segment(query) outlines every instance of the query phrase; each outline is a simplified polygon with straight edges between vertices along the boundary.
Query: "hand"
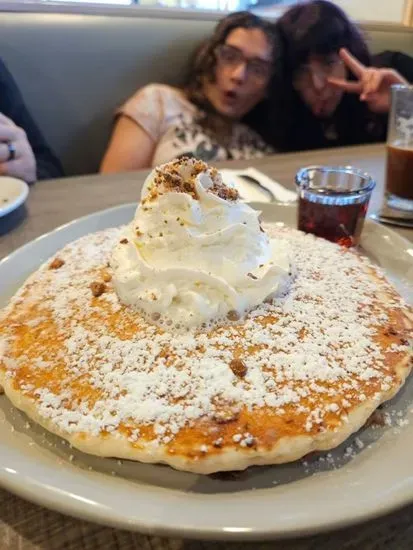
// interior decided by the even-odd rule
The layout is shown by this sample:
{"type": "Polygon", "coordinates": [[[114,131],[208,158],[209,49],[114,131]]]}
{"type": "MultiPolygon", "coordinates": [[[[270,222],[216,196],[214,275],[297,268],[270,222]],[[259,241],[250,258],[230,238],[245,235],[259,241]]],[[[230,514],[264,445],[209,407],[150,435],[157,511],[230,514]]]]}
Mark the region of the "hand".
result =
{"type": "Polygon", "coordinates": [[[29,183],[36,181],[36,160],[32,149],[28,141],[25,131],[21,128],[15,125],[13,121],[4,115],[0,113],[0,175],[6,175],[22,179],[29,183]],[[14,159],[10,159],[10,152],[7,144],[10,143],[15,147],[15,155],[14,159]]]}
{"type": "Polygon", "coordinates": [[[409,84],[396,70],[385,68],[366,67],[344,48],[342,48],[339,53],[341,59],[350,71],[357,77],[358,81],[350,81],[343,79],[329,77],[328,82],[346,92],[359,94],[361,101],[365,101],[371,111],[379,113],[385,113],[390,110],[391,96],[391,86],[394,84],[409,84]]]}

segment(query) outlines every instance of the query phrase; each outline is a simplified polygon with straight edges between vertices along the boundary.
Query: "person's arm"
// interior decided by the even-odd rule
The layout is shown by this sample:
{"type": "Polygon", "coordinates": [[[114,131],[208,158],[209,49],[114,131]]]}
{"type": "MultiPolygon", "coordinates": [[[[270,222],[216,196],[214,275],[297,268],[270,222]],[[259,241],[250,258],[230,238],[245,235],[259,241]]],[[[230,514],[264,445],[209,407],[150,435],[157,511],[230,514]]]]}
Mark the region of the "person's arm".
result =
{"type": "Polygon", "coordinates": [[[141,126],[127,116],[121,115],[117,120],[109,145],[102,162],[100,169],[101,173],[109,173],[136,170],[150,167],[155,147],[155,142],[141,126]]]}
{"type": "MultiPolygon", "coordinates": [[[[25,104],[21,93],[16,83],[4,63],[0,59],[0,112],[13,122],[18,128],[22,129],[27,137],[28,142],[36,160],[36,171],[34,179],[46,179],[59,177],[63,176],[62,166],[47,144],[43,136],[29,112],[25,104]]],[[[8,173],[8,166],[2,166],[2,173],[8,173]]],[[[14,174],[18,178],[18,174],[14,174]]]]}
{"type": "Polygon", "coordinates": [[[169,110],[168,106],[171,102],[171,93],[173,98],[175,93],[170,87],[159,84],[150,84],[140,89],[132,96],[118,109],[116,122],[107,150],[101,164],[100,171],[104,173],[137,170],[150,167],[157,145],[165,133],[167,126],[166,121],[169,110]]]}

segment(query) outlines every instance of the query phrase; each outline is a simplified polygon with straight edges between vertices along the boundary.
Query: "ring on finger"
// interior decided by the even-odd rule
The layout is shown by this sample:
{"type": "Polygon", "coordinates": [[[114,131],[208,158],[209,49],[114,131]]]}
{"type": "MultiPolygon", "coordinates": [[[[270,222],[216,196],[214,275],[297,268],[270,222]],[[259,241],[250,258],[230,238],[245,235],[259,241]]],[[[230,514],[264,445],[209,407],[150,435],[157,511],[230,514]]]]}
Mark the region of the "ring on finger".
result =
{"type": "Polygon", "coordinates": [[[15,159],[16,157],[16,148],[14,143],[8,140],[7,145],[9,153],[7,161],[11,161],[15,159]]]}

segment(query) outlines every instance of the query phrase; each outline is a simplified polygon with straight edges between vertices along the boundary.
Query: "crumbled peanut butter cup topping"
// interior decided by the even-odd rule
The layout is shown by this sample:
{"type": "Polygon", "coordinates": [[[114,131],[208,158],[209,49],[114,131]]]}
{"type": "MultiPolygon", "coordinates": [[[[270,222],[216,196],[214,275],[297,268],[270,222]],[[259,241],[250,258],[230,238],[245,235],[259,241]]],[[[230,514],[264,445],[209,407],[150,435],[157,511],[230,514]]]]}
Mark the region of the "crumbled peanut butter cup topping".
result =
{"type": "Polygon", "coordinates": [[[227,187],[222,181],[217,169],[210,167],[203,161],[186,157],[183,157],[156,169],[153,183],[149,190],[148,194],[142,202],[143,204],[154,201],[162,194],[169,192],[187,193],[195,200],[199,199],[195,184],[197,176],[202,173],[206,173],[211,179],[213,184],[207,191],[225,200],[234,201],[239,200],[239,195],[236,189],[227,187]],[[190,174],[182,174],[184,167],[190,174]]]}

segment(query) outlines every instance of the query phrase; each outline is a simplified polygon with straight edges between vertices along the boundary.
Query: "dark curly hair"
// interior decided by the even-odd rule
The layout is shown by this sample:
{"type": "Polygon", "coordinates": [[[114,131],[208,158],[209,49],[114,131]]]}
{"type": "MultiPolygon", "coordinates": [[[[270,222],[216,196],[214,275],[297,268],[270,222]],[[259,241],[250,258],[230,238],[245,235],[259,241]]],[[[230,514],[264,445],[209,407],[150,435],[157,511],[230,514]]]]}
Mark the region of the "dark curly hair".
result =
{"type": "Polygon", "coordinates": [[[219,21],[214,30],[212,36],[199,46],[193,57],[188,74],[186,86],[184,88],[186,95],[191,102],[201,109],[204,114],[199,122],[203,128],[222,144],[226,143],[226,130],[228,123],[223,116],[217,113],[204,94],[204,82],[207,77],[212,83],[215,79],[215,69],[217,64],[216,51],[217,46],[224,43],[231,32],[237,28],[252,29],[261,29],[269,41],[274,59],[278,50],[276,35],[274,31],[274,25],[265,19],[246,11],[241,11],[230,14],[219,21]]]}
{"type": "MultiPolygon", "coordinates": [[[[280,56],[281,62],[277,65],[271,87],[271,103],[270,114],[265,120],[261,120],[259,129],[264,138],[279,150],[288,151],[311,149],[329,146],[324,135],[323,122],[316,118],[305,105],[293,85],[294,75],[299,68],[308,61],[309,56],[313,54],[324,56],[337,52],[342,48],[346,48],[365,65],[371,65],[371,57],[365,39],[357,27],[337,5],[325,0],[313,0],[292,7],[283,14],[275,24],[275,31],[279,37],[280,56]]],[[[366,104],[360,102],[357,95],[345,94],[332,118],[336,129],[337,139],[335,145],[349,145],[359,143],[377,141],[382,138],[383,126],[380,117],[370,112],[366,104]]]]}

